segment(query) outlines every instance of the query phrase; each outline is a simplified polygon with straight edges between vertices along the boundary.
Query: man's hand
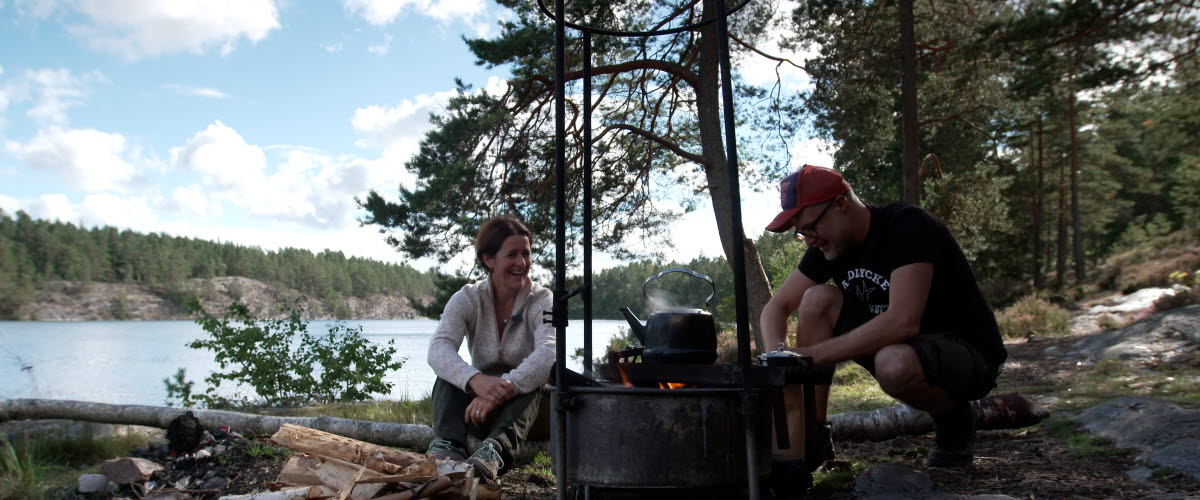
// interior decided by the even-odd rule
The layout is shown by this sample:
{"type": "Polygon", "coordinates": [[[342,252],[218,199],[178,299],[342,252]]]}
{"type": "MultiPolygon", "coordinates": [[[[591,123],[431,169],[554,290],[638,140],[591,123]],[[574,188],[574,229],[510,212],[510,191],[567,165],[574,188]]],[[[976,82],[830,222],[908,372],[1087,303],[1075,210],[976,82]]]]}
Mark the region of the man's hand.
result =
{"type": "Polygon", "coordinates": [[[517,394],[517,388],[510,382],[501,378],[480,373],[473,376],[468,382],[468,387],[479,397],[495,403],[497,405],[502,404],[517,394]]]}

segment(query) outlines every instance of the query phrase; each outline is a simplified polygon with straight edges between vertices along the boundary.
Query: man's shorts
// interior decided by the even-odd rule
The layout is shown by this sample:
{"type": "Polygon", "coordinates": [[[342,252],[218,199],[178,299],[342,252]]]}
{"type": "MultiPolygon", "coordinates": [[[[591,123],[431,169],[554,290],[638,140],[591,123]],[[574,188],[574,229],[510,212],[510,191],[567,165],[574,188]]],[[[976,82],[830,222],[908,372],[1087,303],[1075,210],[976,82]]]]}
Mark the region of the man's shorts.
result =
{"type": "MultiPolygon", "coordinates": [[[[986,396],[996,385],[998,367],[989,366],[979,351],[957,335],[947,332],[922,332],[905,342],[916,351],[927,381],[931,386],[944,388],[954,400],[975,400],[986,396]]],[[[849,332],[872,318],[863,305],[851,300],[844,300],[834,332],[835,336],[849,332]]],[[[875,376],[874,354],[854,360],[875,376]]]]}

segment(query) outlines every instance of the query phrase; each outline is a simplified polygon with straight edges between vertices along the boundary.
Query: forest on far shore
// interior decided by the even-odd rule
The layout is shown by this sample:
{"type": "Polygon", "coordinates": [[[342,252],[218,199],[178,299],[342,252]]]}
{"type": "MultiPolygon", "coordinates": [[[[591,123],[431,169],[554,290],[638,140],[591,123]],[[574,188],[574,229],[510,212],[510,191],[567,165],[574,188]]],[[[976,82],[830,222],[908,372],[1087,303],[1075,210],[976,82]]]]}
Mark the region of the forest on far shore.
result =
{"type": "MultiPolygon", "coordinates": [[[[419,297],[429,295],[434,287],[430,276],[409,266],[347,256],[340,252],[327,250],[317,254],[304,249],[288,248],[268,251],[261,248],[153,233],[148,234],[108,227],[83,228],[67,222],[34,219],[20,210],[14,216],[0,210],[0,318],[8,318],[21,306],[37,299],[37,290],[54,281],[132,283],[169,290],[181,290],[180,284],[187,279],[240,276],[292,289],[329,303],[341,302],[346,297],[363,297],[379,294],[419,297]]],[[[177,303],[188,298],[179,296],[177,303]]]]}

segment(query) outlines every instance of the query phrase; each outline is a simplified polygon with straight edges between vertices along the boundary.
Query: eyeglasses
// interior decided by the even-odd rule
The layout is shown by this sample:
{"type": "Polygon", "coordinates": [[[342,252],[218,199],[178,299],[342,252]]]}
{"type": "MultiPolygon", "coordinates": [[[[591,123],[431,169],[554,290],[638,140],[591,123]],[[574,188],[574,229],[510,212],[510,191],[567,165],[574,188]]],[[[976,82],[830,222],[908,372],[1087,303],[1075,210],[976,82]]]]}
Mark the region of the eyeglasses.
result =
{"type": "Polygon", "coordinates": [[[832,205],[837,200],[837,196],[829,201],[826,206],[813,221],[795,230],[795,236],[797,240],[804,240],[804,238],[817,238],[819,234],[816,230],[817,225],[832,205]]]}

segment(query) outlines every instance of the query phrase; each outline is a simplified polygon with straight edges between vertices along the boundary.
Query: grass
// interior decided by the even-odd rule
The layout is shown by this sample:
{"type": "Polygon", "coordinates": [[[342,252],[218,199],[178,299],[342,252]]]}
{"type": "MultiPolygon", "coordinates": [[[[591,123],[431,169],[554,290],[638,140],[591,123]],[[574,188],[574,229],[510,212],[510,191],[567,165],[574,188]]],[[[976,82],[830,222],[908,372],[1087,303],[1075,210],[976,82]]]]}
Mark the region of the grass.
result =
{"type": "Polygon", "coordinates": [[[419,424],[432,426],[432,400],[429,394],[419,400],[381,401],[371,401],[356,403],[340,403],[283,410],[291,416],[328,416],[347,419],[384,422],[419,424]]]}
{"type": "Polygon", "coordinates": [[[554,475],[551,456],[545,452],[539,452],[530,464],[526,465],[525,468],[529,473],[545,477],[552,481],[554,480],[554,475]]]}
{"type": "Polygon", "coordinates": [[[1079,425],[1063,417],[1055,416],[1047,419],[1039,424],[1044,427],[1049,435],[1065,442],[1071,455],[1077,458],[1087,460],[1101,460],[1109,457],[1126,455],[1133,452],[1130,450],[1113,448],[1109,439],[1091,434],[1084,430],[1079,429],[1079,425]]]}
{"type": "Polygon", "coordinates": [[[95,437],[89,434],[81,437],[37,437],[27,436],[14,443],[0,435],[0,499],[28,499],[35,500],[54,497],[55,490],[74,483],[81,471],[79,467],[87,468],[108,459],[126,456],[131,449],[146,443],[145,437],[133,435],[95,437]]]}
{"type": "Polygon", "coordinates": [[[813,484],[811,494],[829,494],[848,491],[852,488],[857,476],[874,464],[859,460],[852,460],[848,466],[838,467],[831,470],[823,468],[813,473],[813,484]]]}
{"type": "Polygon", "coordinates": [[[882,390],[876,381],[866,369],[853,362],[846,362],[839,365],[835,373],[830,392],[828,413],[831,414],[867,411],[894,406],[897,402],[882,390]]]}
{"type": "Polygon", "coordinates": [[[22,444],[14,446],[7,438],[0,437],[0,498],[11,499],[26,498],[33,499],[45,497],[47,489],[46,478],[54,473],[66,468],[56,464],[33,447],[30,440],[25,440],[22,444]]]}

